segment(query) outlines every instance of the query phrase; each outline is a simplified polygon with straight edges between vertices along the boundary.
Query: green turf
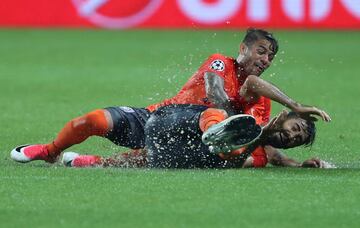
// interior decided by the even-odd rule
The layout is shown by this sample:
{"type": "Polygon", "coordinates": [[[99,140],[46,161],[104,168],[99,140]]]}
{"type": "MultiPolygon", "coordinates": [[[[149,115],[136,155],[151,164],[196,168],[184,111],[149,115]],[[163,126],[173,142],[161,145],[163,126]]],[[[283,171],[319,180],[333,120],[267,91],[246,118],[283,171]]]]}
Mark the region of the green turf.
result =
{"type": "MultiPolygon", "coordinates": [[[[36,162],[28,164],[18,164],[10,160],[9,153],[14,146],[26,143],[44,143],[50,141],[67,120],[97,108],[115,105],[131,105],[141,107],[161,100],[174,94],[207,56],[215,52],[235,56],[244,32],[232,31],[78,31],[0,30],[0,168],[0,227],[241,227],[357,227],[360,220],[359,130],[358,117],[360,106],[357,101],[360,96],[359,32],[274,31],[280,42],[280,50],[271,68],[262,77],[274,83],[300,102],[319,106],[328,111],[334,120],[329,124],[318,122],[318,136],[311,150],[302,148],[289,150],[287,154],[300,160],[316,156],[335,163],[341,168],[333,170],[296,169],[274,168],[239,170],[168,170],[84,169],[72,169],[36,162]]],[[[103,139],[93,138],[84,143],[71,148],[82,153],[94,153],[109,155],[120,149],[103,139]]],[[[274,105],[273,114],[280,110],[279,105],[274,105]]]]}

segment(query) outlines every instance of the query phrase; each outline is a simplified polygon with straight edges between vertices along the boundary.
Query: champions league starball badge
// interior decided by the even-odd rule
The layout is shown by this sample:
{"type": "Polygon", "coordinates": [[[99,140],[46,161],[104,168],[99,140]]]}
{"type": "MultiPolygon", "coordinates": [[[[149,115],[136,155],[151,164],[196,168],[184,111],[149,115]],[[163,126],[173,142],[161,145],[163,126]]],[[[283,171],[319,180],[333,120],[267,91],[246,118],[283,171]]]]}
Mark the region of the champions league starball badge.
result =
{"type": "Polygon", "coordinates": [[[141,23],[147,19],[156,12],[161,5],[164,0],[152,0],[142,1],[145,3],[140,4],[140,8],[136,9],[136,11],[124,16],[122,15],[111,15],[112,13],[101,12],[101,8],[105,8],[108,4],[113,4],[115,8],[119,10],[119,13],[122,9],[121,5],[122,1],[117,0],[71,0],[76,9],[79,15],[87,20],[100,27],[117,29],[126,28],[132,27],[141,23]]]}
{"type": "Polygon", "coordinates": [[[215,60],[211,63],[210,68],[217,71],[223,71],[225,69],[225,65],[223,61],[221,60],[215,60]]]}

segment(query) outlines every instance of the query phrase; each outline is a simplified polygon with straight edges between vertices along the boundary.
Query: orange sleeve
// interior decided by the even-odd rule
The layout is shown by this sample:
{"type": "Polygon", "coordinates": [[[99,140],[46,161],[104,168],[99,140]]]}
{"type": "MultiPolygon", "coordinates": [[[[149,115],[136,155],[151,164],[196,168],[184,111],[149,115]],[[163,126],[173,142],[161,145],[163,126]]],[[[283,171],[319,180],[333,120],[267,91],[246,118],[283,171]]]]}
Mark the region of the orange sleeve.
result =
{"type": "Polygon", "coordinates": [[[236,150],[234,150],[229,153],[220,153],[218,154],[220,158],[224,159],[225,160],[231,160],[231,159],[236,157],[238,156],[245,151],[246,147],[242,147],[244,148],[240,148],[236,150]]]}
{"type": "MultiPolygon", "coordinates": [[[[251,155],[253,159],[253,165],[255,168],[259,168],[264,167],[267,165],[268,161],[267,156],[265,150],[262,146],[258,146],[251,155]]],[[[226,154],[222,153],[219,154],[220,158],[224,159],[225,160],[230,160],[238,156],[245,151],[245,147],[238,149],[226,154]]]]}
{"type": "Polygon", "coordinates": [[[252,156],[253,160],[253,165],[256,169],[257,168],[265,167],[268,162],[267,156],[265,151],[263,147],[257,147],[254,152],[253,152],[251,156],[252,156]]]}
{"type": "Polygon", "coordinates": [[[224,79],[226,78],[226,73],[229,68],[230,70],[230,66],[227,66],[227,61],[226,57],[220,54],[213,54],[207,59],[199,69],[199,71],[208,72],[212,72],[218,75],[224,79]]]}

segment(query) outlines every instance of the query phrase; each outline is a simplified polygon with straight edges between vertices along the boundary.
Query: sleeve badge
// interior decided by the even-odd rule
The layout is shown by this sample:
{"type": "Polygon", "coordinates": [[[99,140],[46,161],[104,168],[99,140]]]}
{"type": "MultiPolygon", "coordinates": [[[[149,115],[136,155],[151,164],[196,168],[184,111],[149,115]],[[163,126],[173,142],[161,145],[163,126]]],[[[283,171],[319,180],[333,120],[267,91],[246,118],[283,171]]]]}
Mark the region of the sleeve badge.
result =
{"type": "Polygon", "coordinates": [[[211,63],[210,68],[211,69],[218,71],[224,71],[225,67],[225,63],[221,60],[217,59],[219,60],[215,60],[211,63]]]}

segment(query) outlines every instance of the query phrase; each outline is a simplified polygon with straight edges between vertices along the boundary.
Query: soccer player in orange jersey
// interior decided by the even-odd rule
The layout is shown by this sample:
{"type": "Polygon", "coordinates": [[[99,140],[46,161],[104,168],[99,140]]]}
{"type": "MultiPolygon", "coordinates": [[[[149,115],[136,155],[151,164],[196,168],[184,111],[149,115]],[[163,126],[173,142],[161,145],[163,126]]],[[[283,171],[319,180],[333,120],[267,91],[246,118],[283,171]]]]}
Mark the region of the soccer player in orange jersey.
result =
{"type": "Polygon", "coordinates": [[[211,56],[188,81],[177,95],[158,104],[151,105],[146,108],[120,107],[112,107],[96,110],[74,119],[68,122],[53,141],[47,144],[24,145],[16,147],[11,153],[11,159],[20,162],[28,162],[34,160],[43,160],[47,162],[52,162],[56,161],[61,152],[75,144],[79,144],[91,136],[100,136],[108,139],[118,145],[134,149],[143,148],[145,139],[144,126],[151,112],[162,106],[169,104],[194,104],[225,109],[230,115],[242,112],[250,106],[259,102],[269,104],[268,99],[274,100],[299,113],[311,113],[321,116],[324,120],[329,119],[328,115],[323,111],[314,107],[304,106],[291,99],[274,86],[258,78],[270,65],[278,49],[278,43],[271,33],[258,29],[249,29],[239,49],[239,54],[236,59],[217,54],[211,56]]]}

